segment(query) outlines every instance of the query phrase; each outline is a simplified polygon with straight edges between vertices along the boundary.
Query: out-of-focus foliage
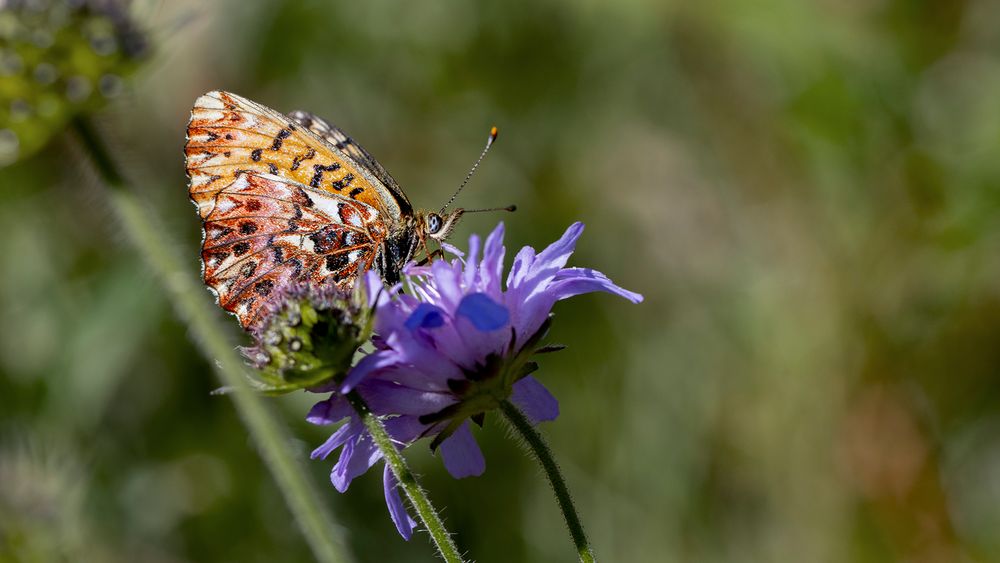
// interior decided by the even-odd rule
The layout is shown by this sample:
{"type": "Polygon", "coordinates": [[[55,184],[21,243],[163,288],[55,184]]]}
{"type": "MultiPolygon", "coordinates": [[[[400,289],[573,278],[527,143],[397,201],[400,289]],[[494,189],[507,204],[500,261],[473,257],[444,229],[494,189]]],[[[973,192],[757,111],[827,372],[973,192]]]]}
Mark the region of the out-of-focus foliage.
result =
{"type": "Polygon", "coordinates": [[[33,154],[76,113],[97,107],[105,101],[118,95],[123,89],[123,76],[132,72],[146,51],[146,40],[130,20],[124,6],[114,0],[4,0],[0,5],[0,166],[33,154]]]}
{"type": "MultiPolygon", "coordinates": [[[[306,108],[351,131],[395,175],[416,205],[436,209],[457,185],[493,122],[501,127],[500,140],[460,200],[467,207],[518,204],[519,212],[505,216],[510,247],[551,241],[574,219],[588,224],[575,257],[648,298],[638,307],[599,294],[559,305],[551,337],[570,349],[543,359],[538,375],[561,401],[562,416],[543,427],[566,472],[599,555],[606,561],[1000,561],[1000,95],[1000,5],[992,0],[839,2],[777,0],[396,2],[196,2],[136,2],[132,15],[158,39],[154,63],[100,118],[133,182],[156,207],[197,270],[199,222],[187,199],[181,152],[189,106],[203,92],[222,87],[284,111],[306,108]]],[[[208,395],[218,385],[138,259],[121,239],[71,143],[57,143],[0,174],[0,560],[303,561],[310,554],[226,398],[208,395]]],[[[551,495],[535,469],[488,418],[481,440],[488,464],[484,477],[454,482],[422,447],[410,459],[464,549],[478,561],[572,561],[572,550],[551,495]]],[[[361,561],[431,561],[433,552],[419,534],[409,545],[397,537],[385,513],[375,473],[357,480],[345,496],[324,488],[361,561]]],[[[313,398],[302,392],[274,399],[300,438],[303,455],[328,435],[301,420],[313,398]]],[[[465,218],[454,239],[489,231],[497,217],[465,218]]],[[[314,477],[325,482],[330,464],[313,462],[314,477]]]]}

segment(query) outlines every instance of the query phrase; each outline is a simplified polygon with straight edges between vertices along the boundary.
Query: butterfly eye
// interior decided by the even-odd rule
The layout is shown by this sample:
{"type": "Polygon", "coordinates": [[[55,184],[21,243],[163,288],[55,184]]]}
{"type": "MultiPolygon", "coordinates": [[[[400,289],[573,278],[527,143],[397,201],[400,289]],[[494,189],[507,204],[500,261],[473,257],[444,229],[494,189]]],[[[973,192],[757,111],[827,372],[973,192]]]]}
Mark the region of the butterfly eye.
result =
{"type": "Polygon", "coordinates": [[[442,225],[442,221],[440,216],[432,213],[428,215],[427,220],[427,229],[429,234],[435,234],[441,229],[442,225]]]}

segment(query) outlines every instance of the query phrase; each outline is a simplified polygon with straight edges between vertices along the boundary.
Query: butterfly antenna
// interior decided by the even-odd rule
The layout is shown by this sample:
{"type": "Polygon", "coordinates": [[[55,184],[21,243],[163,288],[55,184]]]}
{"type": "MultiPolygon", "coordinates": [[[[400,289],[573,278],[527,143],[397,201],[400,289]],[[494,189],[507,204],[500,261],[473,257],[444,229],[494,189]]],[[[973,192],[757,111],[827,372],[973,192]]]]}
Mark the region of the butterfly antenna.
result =
{"type": "Polygon", "coordinates": [[[498,136],[498,130],[496,126],[492,126],[489,137],[483,150],[459,187],[447,202],[441,209],[440,214],[444,214],[447,209],[454,201],[459,194],[469,181],[497,138],[498,136]]]}
{"type": "Polygon", "coordinates": [[[501,211],[512,212],[516,211],[516,205],[512,205],[501,207],[478,209],[468,209],[464,210],[464,213],[493,212],[496,211],[501,211]]]}

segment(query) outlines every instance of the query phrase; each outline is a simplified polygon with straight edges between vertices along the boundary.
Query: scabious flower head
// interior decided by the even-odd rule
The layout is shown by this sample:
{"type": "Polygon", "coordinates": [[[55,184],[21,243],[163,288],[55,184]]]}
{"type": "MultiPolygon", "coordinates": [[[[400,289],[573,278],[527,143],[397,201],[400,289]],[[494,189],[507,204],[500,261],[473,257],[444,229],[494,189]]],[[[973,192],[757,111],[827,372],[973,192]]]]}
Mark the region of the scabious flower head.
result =
{"type": "Polygon", "coordinates": [[[345,376],[359,347],[369,339],[371,327],[369,295],[374,295],[366,280],[361,280],[350,293],[330,284],[318,286],[304,283],[291,283],[281,286],[277,291],[277,296],[261,314],[261,323],[251,330],[255,345],[242,349],[243,354],[257,370],[252,384],[261,391],[276,394],[302,389],[323,389],[325,385],[338,386],[337,381],[345,376]]]}
{"type": "MultiPolygon", "coordinates": [[[[593,291],[606,291],[638,303],[643,296],[620,288],[600,272],[591,269],[565,267],[583,230],[583,223],[574,223],[557,242],[538,253],[528,246],[519,251],[503,286],[503,224],[498,225],[482,246],[479,237],[471,236],[467,256],[449,246],[445,248],[458,257],[452,260],[438,260],[427,266],[409,266],[403,284],[406,293],[384,292],[375,306],[375,351],[361,359],[339,386],[341,394],[356,389],[374,413],[384,418],[389,434],[401,448],[423,437],[431,437],[431,447],[440,453],[447,470],[456,478],[482,474],[486,464],[470,430],[470,421],[482,424],[484,415],[506,401],[514,402],[534,423],[555,419],[559,413],[557,401],[531,373],[538,368],[532,356],[550,349],[541,344],[551,322],[551,309],[558,300],[593,291]]],[[[382,457],[342,395],[336,393],[314,407],[307,420],[316,424],[329,424],[345,418],[351,419],[312,454],[323,459],[336,449],[343,448],[332,474],[332,482],[340,492],[382,457]]],[[[390,473],[386,473],[386,499],[398,531],[408,538],[413,526],[395,490],[390,473]]],[[[376,283],[378,278],[370,277],[368,283],[376,283]]]]}

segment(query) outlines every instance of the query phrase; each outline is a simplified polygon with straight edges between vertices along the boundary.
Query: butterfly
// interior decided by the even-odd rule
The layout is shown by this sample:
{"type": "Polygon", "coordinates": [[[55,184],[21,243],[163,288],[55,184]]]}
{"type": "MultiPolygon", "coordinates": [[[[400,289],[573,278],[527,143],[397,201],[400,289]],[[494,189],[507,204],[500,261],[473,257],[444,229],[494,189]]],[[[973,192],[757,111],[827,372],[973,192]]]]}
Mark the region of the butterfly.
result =
{"type": "MultiPolygon", "coordinates": [[[[255,327],[277,288],[288,282],[331,283],[348,289],[363,271],[374,269],[389,286],[399,281],[401,269],[423,248],[430,260],[427,241],[444,242],[466,210],[457,208],[448,213],[416,211],[399,185],[371,154],[337,127],[312,114],[296,110],[286,115],[229,92],[212,91],[196,99],[188,125],[185,152],[190,195],[203,223],[202,261],[204,281],[216,296],[219,306],[237,316],[244,329],[255,327]]],[[[494,127],[487,148],[497,135],[494,127]]]]}

